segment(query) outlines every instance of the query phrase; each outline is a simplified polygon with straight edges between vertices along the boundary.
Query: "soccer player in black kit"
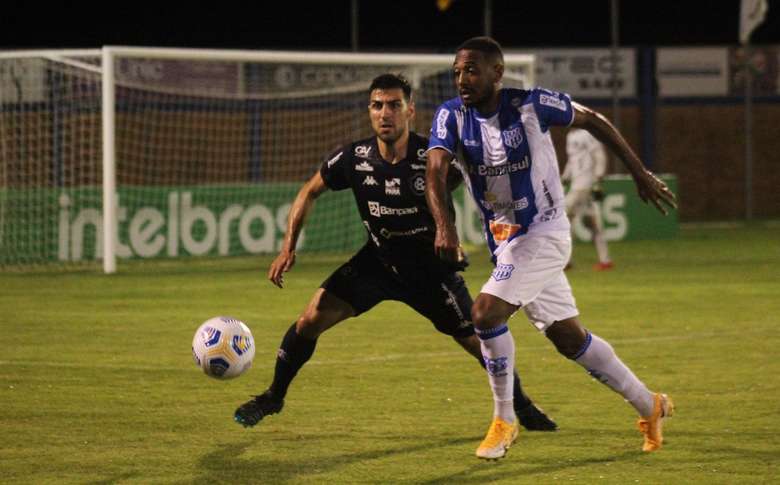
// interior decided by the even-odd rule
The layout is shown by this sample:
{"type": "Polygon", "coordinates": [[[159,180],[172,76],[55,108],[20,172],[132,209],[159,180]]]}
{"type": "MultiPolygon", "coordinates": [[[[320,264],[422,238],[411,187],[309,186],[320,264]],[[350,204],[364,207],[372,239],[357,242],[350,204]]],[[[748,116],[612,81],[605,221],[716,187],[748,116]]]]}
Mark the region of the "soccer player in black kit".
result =
{"type": "MultiPolygon", "coordinates": [[[[277,356],[273,381],[268,390],[240,406],[235,412],[234,419],[246,427],[255,425],[266,416],[281,412],[289,385],[299,370],[312,357],[319,335],[345,319],[357,316],[387,299],[404,302],[432,322],[437,330],[451,337],[484,366],[479,342],[471,322],[472,299],[459,272],[465,268],[467,262],[447,263],[434,253],[435,224],[426,204],[425,181],[427,139],[409,131],[409,123],[414,115],[411,87],[401,75],[383,74],[374,79],[369,89],[369,116],[376,136],[355,142],[333,153],[299,191],[290,211],[283,247],[267,272],[269,280],[278,287],[283,287],[283,273],[291,269],[295,261],[295,249],[299,234],[316,198],[326,190],[352,190],[368,236],[366,244],[348,261],[331,274],[316,292],[305,310],[283,337],[277,356]]],[[[514,407],[520,423],[528,430],[551,431],[558,427],[523,393],[518,376],[514,374],[514,407]]]]}

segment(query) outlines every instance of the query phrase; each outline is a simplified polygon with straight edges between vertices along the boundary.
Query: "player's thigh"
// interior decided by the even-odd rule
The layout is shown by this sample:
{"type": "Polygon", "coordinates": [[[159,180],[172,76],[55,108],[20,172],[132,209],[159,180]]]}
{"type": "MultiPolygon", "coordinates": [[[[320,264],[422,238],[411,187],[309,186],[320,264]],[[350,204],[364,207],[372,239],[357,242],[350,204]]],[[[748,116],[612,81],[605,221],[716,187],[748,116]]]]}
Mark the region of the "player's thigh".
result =
{"type": "Polygon", "coordinates": [[[534,300],[525,305],[523,309],[527,317],[537,330],[545,332],[556,322],[565,321],[577,317],[579,313],[572,290],[565,273],[562,271],[548,283],[539,293],[534,300]]]}
{"type": "Polygon", "coordinates": [[[450,273],[437,278],[429,278],[408,283],[400,300],[411,307],[430,321],[439,332],[460,339],[474,335],[474,330],[471,320],[471,309],[473,302],[464,280],[459,273],[450,273]]]}
{"type": "Polygon", "coordinates": [[[366,246],[354,256],[335,271],[322,283],[321,288],[348,304],[354,311],[353,316],[359,315],[369,310],[383,300],[394,299],[393,288],[388,284],[389,277],[387,269],[380,263],[366,246]]]}
{"type": "Polygon", "coordinates": [[[564,200],[566,213],[572,218],[581,214],[587,210],[591,201],[590,191],[588,190],[572,189],[567,193],[564,200]]]}
{"type": "Polygon", "coordinates": [[[319,288],[315,293],[307,306],[305,310],[296,323],[296,328],[299,334],[303,335],[310,338],[315,338],[338,323],[355,315],[355,309],[346,301],[323,288],[319,288]]]}

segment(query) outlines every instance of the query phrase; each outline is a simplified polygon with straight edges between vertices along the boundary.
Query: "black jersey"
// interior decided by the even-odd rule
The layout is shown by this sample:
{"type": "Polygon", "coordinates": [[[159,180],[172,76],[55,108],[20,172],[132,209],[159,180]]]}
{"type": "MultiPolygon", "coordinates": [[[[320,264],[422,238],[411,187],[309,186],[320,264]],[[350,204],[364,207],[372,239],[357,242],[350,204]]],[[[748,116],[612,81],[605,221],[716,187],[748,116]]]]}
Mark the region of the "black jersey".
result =
{"type": "MultiPolygon", "coordinates": [[[[333,190],[352,189],[360,215],[369,237],[369,242],[376,254],[385,264],[398,268],[416,268],[420,270],[454,270],[434,254],[434,242],[436,226],[425,199],[425,180],[427,139],[410,132],[406,158],[394,164],[385,161],[380,155],[376,137],[367,138],[343,147],[330,155],[319,170],[326,185],[333,190]]],[[[450,210],[454,220],[454,210],[450,201],[450,210]]]]}

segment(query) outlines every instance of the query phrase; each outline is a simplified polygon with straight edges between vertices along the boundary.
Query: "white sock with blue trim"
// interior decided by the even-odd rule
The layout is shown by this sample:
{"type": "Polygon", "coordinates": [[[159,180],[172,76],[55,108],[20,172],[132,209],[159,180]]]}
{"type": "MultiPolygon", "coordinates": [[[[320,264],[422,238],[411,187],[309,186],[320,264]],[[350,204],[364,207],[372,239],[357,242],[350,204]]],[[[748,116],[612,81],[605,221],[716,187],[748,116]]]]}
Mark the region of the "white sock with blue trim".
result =
{"type": "Polygon", "coordinates": [[[513,423],[515,419],[515,414],[513,406],[513,379],[515,352],[515,347],[513,338],[505,322],[497,327],[489,329],[476,331],[481,343],[481,349],[494,399],[494,415],[509,423],[513,423]]]}
{"type": "Polygon", "coordinates": [[[573,359],[584,368],[595,378],[621,395],[636,409],[640,416],[648,416],[652,414],[654,401],[654,395],[647,388],[618,357],[609,343],[597,336],[588,332],[584,346],[573,359]]]}

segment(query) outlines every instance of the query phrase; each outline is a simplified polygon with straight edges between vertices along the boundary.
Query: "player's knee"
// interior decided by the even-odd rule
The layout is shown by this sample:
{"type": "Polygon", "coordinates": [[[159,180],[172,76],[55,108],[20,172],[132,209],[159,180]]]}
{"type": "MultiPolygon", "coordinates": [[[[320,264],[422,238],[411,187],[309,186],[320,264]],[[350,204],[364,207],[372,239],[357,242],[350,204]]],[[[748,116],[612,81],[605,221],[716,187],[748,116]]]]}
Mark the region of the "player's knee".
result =
{"type": "Polygon", "coordinates": [[[546,337],[553,343],[559,353],[568,358],[572,359],[576,357],[584,345],[587,338],[587,332],[575,319],[571,319],[563,321],[559,321],[552,324],[545,332],[546,337]]]}
{"type": "Polygon", "coordinates": [[[492,328],[502,323],[495,312],[485,300],[477,300],[472,307],[471,311],[472,321],[475,328],[480,329],[487,329],[492,328]]]}

